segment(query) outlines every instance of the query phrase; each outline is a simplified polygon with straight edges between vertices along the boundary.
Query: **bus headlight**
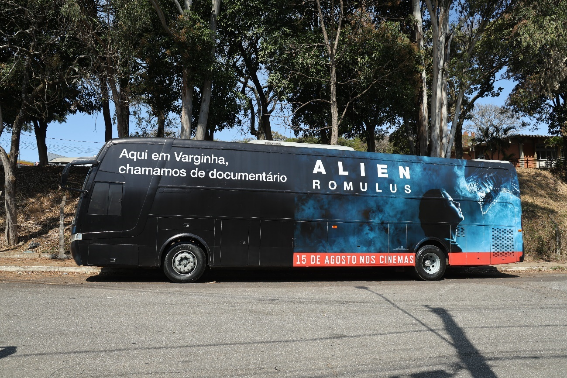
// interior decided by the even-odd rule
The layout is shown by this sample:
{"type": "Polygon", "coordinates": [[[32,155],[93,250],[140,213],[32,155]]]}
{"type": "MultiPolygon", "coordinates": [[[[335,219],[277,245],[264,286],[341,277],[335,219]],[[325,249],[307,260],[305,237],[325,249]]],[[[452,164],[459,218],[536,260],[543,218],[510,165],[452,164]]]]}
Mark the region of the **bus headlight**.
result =
{"type": "Polygon", "coordinates": [[[77,234],[72,234],[71,237],[71,242],[78,240],[82,240],[82,233],[75,233],[77,234]]]}

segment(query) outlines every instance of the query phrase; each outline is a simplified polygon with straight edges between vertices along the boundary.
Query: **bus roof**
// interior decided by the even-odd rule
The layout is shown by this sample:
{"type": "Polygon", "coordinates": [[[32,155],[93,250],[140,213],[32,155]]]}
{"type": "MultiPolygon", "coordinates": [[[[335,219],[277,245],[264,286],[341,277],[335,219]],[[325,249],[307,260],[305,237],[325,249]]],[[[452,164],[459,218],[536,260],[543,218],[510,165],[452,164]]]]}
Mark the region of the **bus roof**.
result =
{"type": "Polygon", "coordinates": [[[292,147],[313,148],[330,149],[341,150],[354,151],[354,149],[350,147],[337,145],[314,144],[308,143],[286,142],[282,141],[259,140],[252,140],[247,143],[256,144],[276,146],[288,146],[292,147]]]}

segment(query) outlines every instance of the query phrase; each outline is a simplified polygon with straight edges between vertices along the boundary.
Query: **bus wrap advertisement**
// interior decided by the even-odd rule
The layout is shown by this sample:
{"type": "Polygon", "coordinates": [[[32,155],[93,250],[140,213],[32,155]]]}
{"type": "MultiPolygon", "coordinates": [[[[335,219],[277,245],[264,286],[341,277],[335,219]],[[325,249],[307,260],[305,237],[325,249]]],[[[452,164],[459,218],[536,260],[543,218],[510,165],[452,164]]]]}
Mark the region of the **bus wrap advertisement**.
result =
{"type": "Polygon", "coordinates": [[[376,266],[424,267],[424,272],[438,267],[442,276],[446,257],[448,265],[484,265],[519,261],[523,256],[520,192],[514,168],[509,164],[500,162],[472,161],[313,148],[303,148],[216,142],[200,142],[158,138],[149,140],[135,139],[111,141],[101,151],[85,184],[75,223],[76,243],[72,244],[79,263],[106,265],[116,261],[144,266],[167,263],[163,258],[179,242],[202,250],[198,255],[207,255],[209,266],[324,267],[376,266]],[[127,261],[118,254],[122,249],[130,251],[127,261]]]}

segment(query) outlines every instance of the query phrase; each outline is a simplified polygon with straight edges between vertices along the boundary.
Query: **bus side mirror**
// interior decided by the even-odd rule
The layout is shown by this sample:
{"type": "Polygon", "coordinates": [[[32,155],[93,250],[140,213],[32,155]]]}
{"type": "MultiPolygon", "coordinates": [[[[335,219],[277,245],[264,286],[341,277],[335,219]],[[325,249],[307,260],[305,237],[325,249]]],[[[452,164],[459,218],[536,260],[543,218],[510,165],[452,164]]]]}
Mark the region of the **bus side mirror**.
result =
{"type": "Polygon", "coordinates": [[[85,194],[88,190],[73,188],[67,186],[67,181],[70,170],[72,166],[81,165],[88,165],[95,166],[99,164],[98,160],[74,160],[66,165],[62,173],[61,179],[61,183],[60,187],[64,190],[77,191],[85,194]]]}

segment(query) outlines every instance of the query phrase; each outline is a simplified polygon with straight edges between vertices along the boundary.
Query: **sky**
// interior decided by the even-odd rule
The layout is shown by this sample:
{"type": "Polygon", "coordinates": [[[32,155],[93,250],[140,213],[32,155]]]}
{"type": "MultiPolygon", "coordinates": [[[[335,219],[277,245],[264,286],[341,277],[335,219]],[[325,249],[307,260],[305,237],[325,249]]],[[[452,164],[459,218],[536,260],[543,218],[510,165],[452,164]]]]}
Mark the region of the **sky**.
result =
{"type": "MultiPolygon", "coordinates": [[[[77,114],[69,116],[65,123],[51,123],[47,130],[47,140],[48,152],[67,157],[88,157],[95,156],[104,144],[104,122],[101,112],[93,115],[77,114]]],[[[20,160],[32,162],[38,161],[36,142],[33,132],[23,132],[21,137],[20,154],[20,160]]],[[[478,100],[477,104],[491,104],[502,106],[513,87],[513,82],[502,80],[496,84],[504,87],[501,95],[496,98],[483,98],[478,100]]],[[[252,136],[240,130],[228,130],[215,134],[215,140],[228,141],[241,140],[252,136]]],[[[288,137],[294,136],[290,129],[285,127],[281,117],[272,117],[272,126],[274,130],[288,137]]],[[[0,143],[8,152],[10,143],[10,132],[5,132],[0,139],[0,143]]],[[[538,130],[537,134],[545,134],[547,130],[538,130]]],[[[113,136],[117,137],[116,128],[113,132],[113,136]]],[[[131,120],[131,129],[134,123],[131,120]]]]}

